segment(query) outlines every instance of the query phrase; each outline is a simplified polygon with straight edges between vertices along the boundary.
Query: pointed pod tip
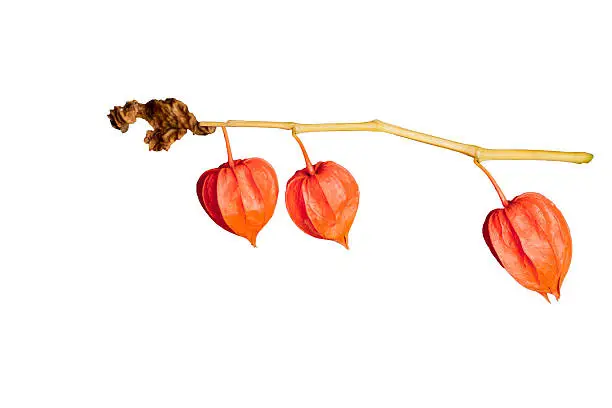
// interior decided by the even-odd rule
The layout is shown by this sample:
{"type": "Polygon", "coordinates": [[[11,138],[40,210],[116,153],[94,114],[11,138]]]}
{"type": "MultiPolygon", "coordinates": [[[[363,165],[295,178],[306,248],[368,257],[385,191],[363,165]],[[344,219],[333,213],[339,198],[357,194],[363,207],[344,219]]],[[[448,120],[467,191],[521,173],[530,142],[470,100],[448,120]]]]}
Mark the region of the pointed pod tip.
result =
{"type": "Polygon", "coordinates": [[[350,249],[348,243],[348,236],[346,235],[339,238],[334,240],[334,241],[338,243],[344,247],[348,250],[350,249]]]}
{"type": "Polygon", "coordinates": [[[245,238],[251,243],[252,247],[257,248],[256,240],[258,235],[259,231],[255,232],[251,232],[246,235],[244,235],[244,239],[245,238]]]}

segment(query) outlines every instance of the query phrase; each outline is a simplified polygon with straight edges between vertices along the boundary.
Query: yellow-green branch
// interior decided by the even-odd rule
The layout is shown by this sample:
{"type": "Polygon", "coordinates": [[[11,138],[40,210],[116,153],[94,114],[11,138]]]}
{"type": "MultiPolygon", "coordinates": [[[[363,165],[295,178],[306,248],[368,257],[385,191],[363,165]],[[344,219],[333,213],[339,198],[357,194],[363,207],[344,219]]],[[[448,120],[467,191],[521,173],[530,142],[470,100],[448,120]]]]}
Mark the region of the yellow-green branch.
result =
{"type": "Polygon", "coordinates": [[[474,158],[478,162],[489,160],[541,160],[567,162],[580,164],[589,162],[594,158],[592,154],[584,152],[570,152],[539,150],[513,149],[489,149],[473,145],[465,144],[407,129],[377,120],[357,123],[336,123],[304,124],[288,122],[253,121],[231,120],[226,122],[199,122],[199,127],[241,127],[274,128],[292,130],[295,134],[313,132],[352,131],[362,131],[383,132],[458,152],[474,158]]]}

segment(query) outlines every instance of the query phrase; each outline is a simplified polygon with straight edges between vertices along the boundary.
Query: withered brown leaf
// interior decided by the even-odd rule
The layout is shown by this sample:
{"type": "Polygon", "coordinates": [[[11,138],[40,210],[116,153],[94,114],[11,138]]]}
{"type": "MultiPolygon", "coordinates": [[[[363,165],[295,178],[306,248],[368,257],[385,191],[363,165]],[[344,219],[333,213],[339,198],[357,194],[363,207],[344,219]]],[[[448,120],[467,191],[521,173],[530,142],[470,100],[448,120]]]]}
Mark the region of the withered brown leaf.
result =
{"type": "Polygon", "coordinates": [[[189,129],[195,135],[207,135],[215,132],[215,127],[199,126],[199,122],[184,103],[172,97],[164,100],[153,99],[143,105],[135,100],[127,102],[123,107],[115,106],[108,116],[113,127],[124,133],[128,130],[129,126],[139,118],[146,120],[154,129],[148,130],[144,142],[149,145],[149,150],[157,151],[168,150],[175,141],[181,139],[189,129]]]}

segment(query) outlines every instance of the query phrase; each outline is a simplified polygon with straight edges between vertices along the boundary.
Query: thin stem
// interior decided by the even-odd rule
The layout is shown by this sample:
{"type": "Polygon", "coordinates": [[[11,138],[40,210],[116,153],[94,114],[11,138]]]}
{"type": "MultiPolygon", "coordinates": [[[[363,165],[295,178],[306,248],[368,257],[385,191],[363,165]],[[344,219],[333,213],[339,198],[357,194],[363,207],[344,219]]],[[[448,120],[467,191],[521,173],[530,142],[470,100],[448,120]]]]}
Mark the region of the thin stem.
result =
{"type": "Polygon", "coordinates": [[[230,168],[234,168],[234,161],[232,155],[231,148],[228,136],[227,130],[225,126],[223,126],[222,129],[224,136],[226,147],[228,158],[228,163],[230,167],[230,168]]]}
{"type": "Polygon", "coordinates": [[[315,171],[313,166],[310,160],[306,150],[302,142],[298,136],[295,128],[293,128],[292,131],[292,135],[295,139],[299,145],[305,160],[307,171],[308,171],[310,175],[314,175],[315,171]]]}
{"type": "Polygon", "coordinates": [[[488,160],[541,160],[567,162],[580,164],[589,162],[594,158],[592,154],[584,152],[569,152],[538,150],[514,149],[489,149],[473,145],[465,144],[454,141],[407,129],[377,120],[357,123],[338,123],[302,124],[291,122],[252,121],[233,120],[225,122],[200,122],[199,126],[228,127],[243,127],[272,128],[292,130],[296,133],[343,131],[362,131],[383,132],[458,152],[474,158],[480,162],[488,160]]]}
{"type": "Polygon", "coordinates": [[[508,206],[508,201],[500,187],[489,171],[476,159],[475,158],[474,162],[487,176],[492,183],[501,201],[503,206],[506,207],[508,206]]]}

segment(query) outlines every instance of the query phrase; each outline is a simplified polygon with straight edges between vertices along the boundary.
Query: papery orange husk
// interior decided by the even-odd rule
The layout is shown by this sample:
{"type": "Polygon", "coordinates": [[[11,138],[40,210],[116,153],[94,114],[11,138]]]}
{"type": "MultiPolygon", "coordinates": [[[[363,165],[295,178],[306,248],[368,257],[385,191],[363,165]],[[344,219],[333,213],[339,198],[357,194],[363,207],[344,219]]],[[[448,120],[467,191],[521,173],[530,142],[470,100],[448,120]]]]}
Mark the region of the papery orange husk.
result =
{"type": "Polygon", "coordinates": [[[217,168],[209,170],[203,173],[197,182],[196,191],[200,202],[205,211],[215,223],[230,232],[247,239],[255,247],[257,235],[270,219],[274,213],[279,191],[277,176],[272,166],[266,161],[260,158],[252,158],[237,160],[233,159],[226,128],[222,127],[226,145],[228,161],[217,168]]]}
{"type": "Polygon", "coordinates": [[[343,167],[331,161],[319,162],[312,166],[306,156],[307,162],[307,167],[296,172],[292,178],[288,181],[286,189],[286,206],[292,220],[301,230],[310,235],[317,238],[336,241],[348,249],[348,234],[356,214],[359,201],[359,188],[351,173],[343,167]]]}
{"type": "MultiPolygon", "coordinates": [[[[525,193],[505,203],[504,208],[496,209],[490,212],[485,221],[483,228],[484,238],[493,255],[518,283],[529,289],[539,293],[548,300],[548,294],[553,294],[558,301],[561,287],[570,265],[572,254],[572,242],[569,228],[561,212],[550,200],[538,193],[525,193]]],[[[503,203],[505,198],[500,194],[503,203]]]]}
{"type": "Polygon", "coordinates": [[[279,188],[276,173],[268,162],[259,158],[251,158],[242,160],[236,160],[232,168],[229,163],[224,163],[219,168],[209,170],[202,174],[197,183],[197,193],[201,204],[207,213],[214,222],[226,230],[249,240],[253,246],[256,246],[256,237],[273,215],[277,200],[279,188]]]}

